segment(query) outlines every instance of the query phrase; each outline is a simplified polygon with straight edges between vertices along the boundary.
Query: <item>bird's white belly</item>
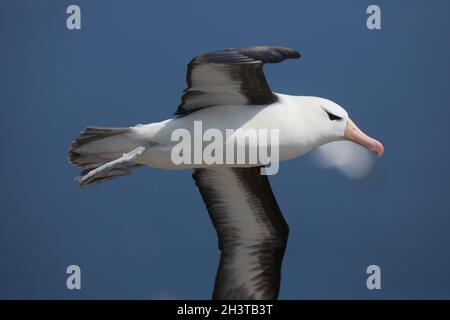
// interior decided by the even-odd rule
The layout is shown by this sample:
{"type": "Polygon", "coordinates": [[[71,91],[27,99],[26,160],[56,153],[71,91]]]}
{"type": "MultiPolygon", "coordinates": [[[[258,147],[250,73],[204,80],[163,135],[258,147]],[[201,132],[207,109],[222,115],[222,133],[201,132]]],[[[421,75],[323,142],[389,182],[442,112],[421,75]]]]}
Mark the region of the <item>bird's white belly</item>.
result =
{"type": "Polygon", "coordinates": [[[178,169],[201,167],[212,165],[217,165],[237,167],[264,165],[268,162],[277,162],[290,159],[302,155],[313,147],[305,144],[298,129],[295,125],[299,121],[292,121],[295,115],[289,106],[273,104],[269,106],[221,106],[205,108],[183,117],[170,119],[162,122],[134,127],[137,134],[141,139],[146,139],[152,142],[152,146],[143,153],[136,162],[159,168],[178,169]],[[245,155],[238,157],[239,151],[244,151],[245,155]],[[180,157],[184,160],[180,163],[180,157]],[[177,154],[182,156],[177,158],[177,154]]]}

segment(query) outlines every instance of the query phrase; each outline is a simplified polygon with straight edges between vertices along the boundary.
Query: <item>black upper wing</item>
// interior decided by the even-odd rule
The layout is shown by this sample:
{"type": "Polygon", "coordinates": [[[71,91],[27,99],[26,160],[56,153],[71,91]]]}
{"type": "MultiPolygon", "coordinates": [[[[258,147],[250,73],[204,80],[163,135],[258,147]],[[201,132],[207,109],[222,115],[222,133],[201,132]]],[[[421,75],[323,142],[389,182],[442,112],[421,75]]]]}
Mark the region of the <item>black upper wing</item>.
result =
{"type": "Polygon", "coordinates": [[[276,99],[269,86],[264,75],[263,68],[264,63],[277,63],[289,59],[296,59],[301,56],[297,51],[287,48],[272,46],[255,46],[253,47],[221,50],[203,54],[194,58],[188,65],[187,76],[187,86],[182,97],[182,101],[175,114],[183,115],[205,107],[217,105],[264,105],[274,103],[276,99]]]}

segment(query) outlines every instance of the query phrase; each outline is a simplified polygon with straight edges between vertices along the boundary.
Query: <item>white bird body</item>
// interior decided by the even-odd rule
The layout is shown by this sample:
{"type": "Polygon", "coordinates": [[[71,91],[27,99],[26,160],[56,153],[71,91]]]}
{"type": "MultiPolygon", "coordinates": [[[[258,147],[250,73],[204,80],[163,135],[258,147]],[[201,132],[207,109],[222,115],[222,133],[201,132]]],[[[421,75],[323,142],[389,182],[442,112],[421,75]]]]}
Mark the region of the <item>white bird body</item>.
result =
{"type": "MultiPolygon", "coordinates": [[[[171,155],[172,151],[178,140],[172,141],[172,133],[177,129],[185,129],[194,135],[194,121],[201,121],[203,133],[211,128],[220,131],[224,138],[227,130],[231,129],[235,131],[239,129],[245,131],[249,129],[262,130],[279,130],[279,146],[268,145],[269,149],[273,147],[279,147],[279,161],[288,160],[302,155],[322,144],[324,138],[320,130],[320,126],[315,119],[315,108],[323,104],[330,104],[331,102],[323,98],[303,96],[293,96],[282,94],[276,94],[279,99],[276,103],[266,106],[232,106],[228,105],[205,108],[183,117],[175,117],[164,121],[131,127],[132,131],[127,135],[139,145],[149,142],[154,144],[134,161],[137,163],[159,168],[172,169],[180,169],[204,167],[209,167],[209,164],[174,164],[171,155]]],[[[229,166],[238,167],[251,166],[248,164],[228,164],[229,166]]],[[[260,144],[249,146],[259,150],[260,144]]],[[[239,142],[245,141],[247,148],[249,140],[235,140],[239,142]]],[[[270,144],[271,140],[267,139],[264,143],[264,148],[266,143],[270,144]]],[[[224,150],[226,141],[235,136],[224,139],[224,150]]],[[[263,142],[258,139],[258,143],[263,142]]]]}

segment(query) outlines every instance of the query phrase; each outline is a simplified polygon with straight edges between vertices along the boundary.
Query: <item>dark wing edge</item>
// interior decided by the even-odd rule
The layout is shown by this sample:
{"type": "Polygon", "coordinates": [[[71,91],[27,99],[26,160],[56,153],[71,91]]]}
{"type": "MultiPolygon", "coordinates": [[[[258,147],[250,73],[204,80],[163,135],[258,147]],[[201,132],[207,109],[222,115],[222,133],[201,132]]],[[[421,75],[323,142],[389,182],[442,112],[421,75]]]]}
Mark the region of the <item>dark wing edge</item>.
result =
{"type": "Polygon", "coordinates": [[[182,101],[175,113],[176,116],[182,116],[206,107],[222,104],[238,104],[259,105],[275,103],[277,99],[271,90],[264,75],[263,68],[264,63],[278,63],[288,59],[300,59],[300,52],[288,48],[275,46],[254,46],[252,47],[220,50],[203,54],[196,57],[189,62],[186,77],[187,87],[183,92],[182,101]]]}
{"type": "Polygon", "coordinates": [[[213,299],[277,299],[279,292],[281,273],[281,266],[288,238],[289,228],[282,215],[272,191],[268,178],[264,175],[260,175],[260,167],[244,168],[208,168],[194,169],[193,176],[217,233],[221,255],[214,288],[213,299]]]}
{"type": "Polygon", "coordinates": [[[263,63],[278,63],[288,59],[297,59],[301,56],[299,52],[289,48],[277,46],[251,46],[253,47],[239,48],[233,48],[205,53],[194,58],[191,62],[204,63],[234,64],[242,64],[251,63],[257,61],[263,63]]]}

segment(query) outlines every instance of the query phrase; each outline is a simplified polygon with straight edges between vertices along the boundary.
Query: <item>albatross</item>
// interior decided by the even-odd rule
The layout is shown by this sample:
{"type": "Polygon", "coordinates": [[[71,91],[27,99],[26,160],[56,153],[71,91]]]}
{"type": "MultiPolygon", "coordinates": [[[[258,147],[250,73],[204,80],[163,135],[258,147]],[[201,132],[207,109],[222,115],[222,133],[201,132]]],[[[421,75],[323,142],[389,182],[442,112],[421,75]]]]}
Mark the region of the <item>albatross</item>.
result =
{"type": "MultiPolygon", "coordinates": [[[[226,49],[202,54],[192,59],[187,68],[187,87],[183,92],[180,104],[172,117],[164,121],[121,128],[87,127],[71,145],[68,152],[71,163],[83,169],[76,180],[81,187],[93,185],[120,176],[126,175],[143,166],[170,169],[192,169],[194,179],[217,233],[221,255],[213,292],[212,299],[277,299],[279,292],[282,261],[287,243],[289,228],[281,212],[271,188],[267,175],[262,174],[261,169],[268,163],[173,163],[172,152],[177,141],[173,141],[172,134],[176,129],[183,129],[193,133],[195,122],[201,121],[203,128],[224,131],[228,129],[279,129],[278,151],[280,161],[296,158],[320,146],[334,141],[347,140],[361,145],[381,156],[384,151],[382,144],[361,131],[349,117],[344,108],[325,98],[309,96],[295,96],[271,92],[263,71],[264,64],[300,58],[300,53],[292,49],[275,46],[252,46],[254,47],[226,49]]],[[[245,147],[257,148],[262,147],[244,139],[245,147]]]]}

